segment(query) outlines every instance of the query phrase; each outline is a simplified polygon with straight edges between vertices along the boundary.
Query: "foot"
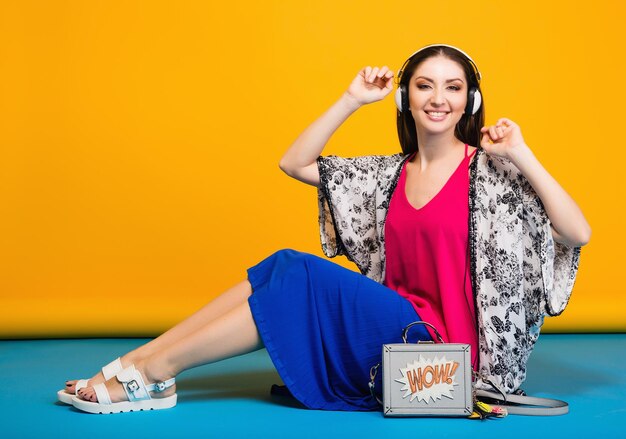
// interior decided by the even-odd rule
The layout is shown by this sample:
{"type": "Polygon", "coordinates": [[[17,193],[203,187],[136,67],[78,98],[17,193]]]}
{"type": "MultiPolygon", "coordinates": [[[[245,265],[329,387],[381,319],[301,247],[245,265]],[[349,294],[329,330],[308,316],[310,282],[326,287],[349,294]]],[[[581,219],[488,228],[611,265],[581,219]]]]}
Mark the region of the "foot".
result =
{"type": "MultiPolygon", "coordinates": [[[[142,360],[134,363],[136,368],[141,374],[146,385],[158,382],[163,382],[173,377],[153,370],[156,366],[145,360],[142,360]]],[[[128,398],[121,383],[114,377],[104,383],[108,391],[112,403],[128,401],[128,398]]],[[[87,387],[79,389],[77,396],[81,399],[92,402],[98,402],[97,394],[91,385],[87,387]]],[[[176,384],[166,389],[162,392],[150,392],[150,396],[155,399],[169,397],[176,393],[176,384]]]]}
{"type": "MultiPolygon", "coordinates": [[[[135,362],[141,360],[131,352],[121,357],[120,359],[123,369],[129,366],[135,362]]],[[[88,385],[92,386],[96,384],[102,383],[106,381],[101,370],[98,373],[88,380],[88,385]]],[[[67,393],[74,394],[76,393],[76,385],[79,380],[71,380],[65,382],[65,390],[67,393]]]]}

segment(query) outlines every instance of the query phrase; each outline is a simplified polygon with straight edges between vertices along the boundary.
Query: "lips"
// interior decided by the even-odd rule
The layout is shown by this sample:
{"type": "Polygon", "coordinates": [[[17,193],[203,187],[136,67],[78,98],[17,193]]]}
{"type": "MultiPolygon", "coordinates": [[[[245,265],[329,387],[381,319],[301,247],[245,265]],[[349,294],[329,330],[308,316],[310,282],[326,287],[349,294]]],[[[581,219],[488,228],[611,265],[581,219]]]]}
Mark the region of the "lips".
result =
{"type": "Polygon", "coordinates": [[[441,121],[445,119],[449,113],[450,112],[436,111],[425,111],[425,112],[430,120],[437,121],[441,121]]]}

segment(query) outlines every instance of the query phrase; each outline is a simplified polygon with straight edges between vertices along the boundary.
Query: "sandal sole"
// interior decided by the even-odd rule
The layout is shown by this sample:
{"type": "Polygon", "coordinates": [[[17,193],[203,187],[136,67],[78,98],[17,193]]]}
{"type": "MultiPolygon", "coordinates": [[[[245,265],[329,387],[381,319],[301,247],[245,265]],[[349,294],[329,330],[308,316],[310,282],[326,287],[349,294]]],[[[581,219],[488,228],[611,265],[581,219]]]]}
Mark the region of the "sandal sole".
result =
{"type": "Polygon", "coordinates": [[[109,404],[96,403],[82,400],[75,396],[72,397],[72,403],[75,408],[88,413],[97,414],[104,414],[123,413],[137,411],[144,411],[166,409],[174,407],[177,402],[177,393],[171,396],[163,398],[157,398],[146,400],[131,402],[127,401],[109,404]]]}
{"type": "Polygon", "coordinates": [[[57,392],[57,400],[65,404],[72,405],[73,403],[72,399],[76,395],[67,392],[63,389],[62,389],[57,392]]]}

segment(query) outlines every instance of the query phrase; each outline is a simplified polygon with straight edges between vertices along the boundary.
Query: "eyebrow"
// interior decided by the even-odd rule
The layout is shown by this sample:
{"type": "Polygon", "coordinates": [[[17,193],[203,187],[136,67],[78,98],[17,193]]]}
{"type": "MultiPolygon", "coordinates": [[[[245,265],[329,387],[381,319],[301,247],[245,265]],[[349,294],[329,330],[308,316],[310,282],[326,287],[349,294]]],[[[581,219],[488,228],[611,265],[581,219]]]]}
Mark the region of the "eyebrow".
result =
{"type": "MultiPolygon", "coordinates": [[[[448,83],[456,81],[465,82],[460,78],[452,78],[454,79],[449,79],[444,82],[448,83]]],[[[435,82],[430,78],[422,76],[417,76],[419,77],[415,78],[416,80],[421,78],[427,80],[431,82],[435,82]]]]}

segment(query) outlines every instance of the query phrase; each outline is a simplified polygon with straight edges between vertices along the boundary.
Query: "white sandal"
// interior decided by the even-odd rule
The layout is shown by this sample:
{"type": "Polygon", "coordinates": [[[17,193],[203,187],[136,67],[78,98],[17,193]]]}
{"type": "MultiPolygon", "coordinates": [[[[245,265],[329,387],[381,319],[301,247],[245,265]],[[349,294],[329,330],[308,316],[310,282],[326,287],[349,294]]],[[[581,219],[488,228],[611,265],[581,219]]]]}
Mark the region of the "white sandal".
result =
{"type": "MultiPolygon", "coordinates": [[[[120,358],[119,357],[102,368],[102,373],[106,381],[115,376],[119,372],[123,370],[120,358]]],[[[63,403],[71,405],[72,403],[72,399],[76,394],[67,392],[66,389],[62,389],[57,392],[58,400],[63,403]]],[[[76,393],[80,389],[88,386],[88,379],[82,379],[77,381],[75,388],[76,393]]]]}
{"type": "Polygon", "coordinates": [[[113,403],[111,401],[109,393],[104,383],[93,386],[99,402],[92,402],[81,399],[77,396],[72,397],[72,402],[75,408],[89,413],[100,414],[106,414],[136,411],[165,409],[170,408],[175,406],[177,401],[177,394],[162,398],[152,398],[149,392],[160,393],[175,384],[175,377],[163,382],[159,382],[146,385],[140,372],[132,365],[117,374],[116,378],[122,385],[128,397],[128,401],[113,403]]]}

